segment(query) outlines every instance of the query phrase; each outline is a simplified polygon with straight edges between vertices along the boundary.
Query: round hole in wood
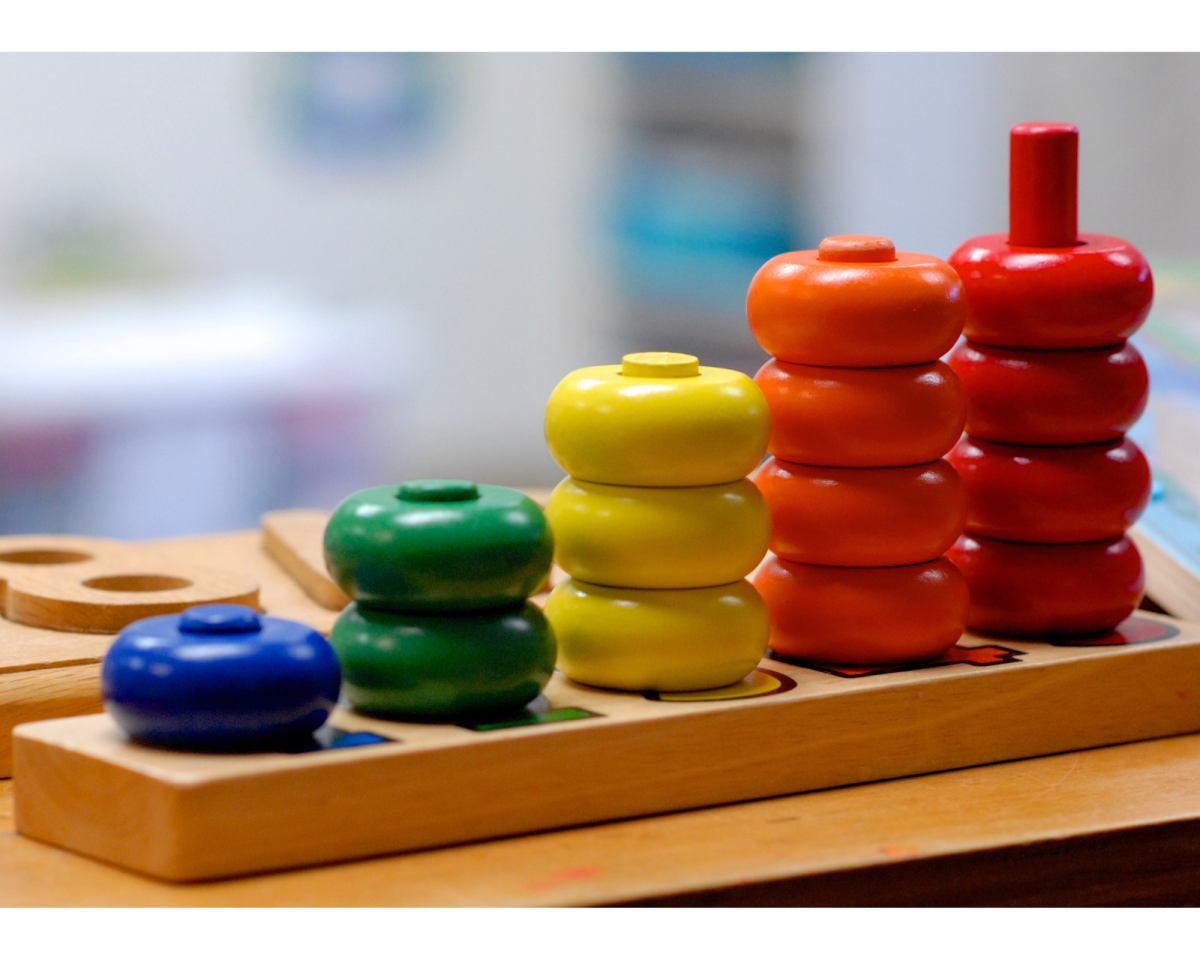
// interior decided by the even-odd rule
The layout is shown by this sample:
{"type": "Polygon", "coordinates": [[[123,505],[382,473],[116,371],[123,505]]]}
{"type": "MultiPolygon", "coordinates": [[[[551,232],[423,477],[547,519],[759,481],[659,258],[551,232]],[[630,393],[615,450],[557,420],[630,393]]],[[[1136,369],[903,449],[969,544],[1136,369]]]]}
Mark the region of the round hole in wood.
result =
{"type": "Polygon", "coordinates": [[[30,549],[0,553],[0,562],[23,564],[48,565],[75,563],[92,559],[92,555],[78,551],[47,549],[30,549]]]}
{"type": "Polygon", "coordinates": [[[181,578],[162,575],[144,574],[127,574],[92,578],[83,582],[84,586],[98,590],[121,592],[151,592],[181,589],[192,585],[191,581],[181,578]]]}

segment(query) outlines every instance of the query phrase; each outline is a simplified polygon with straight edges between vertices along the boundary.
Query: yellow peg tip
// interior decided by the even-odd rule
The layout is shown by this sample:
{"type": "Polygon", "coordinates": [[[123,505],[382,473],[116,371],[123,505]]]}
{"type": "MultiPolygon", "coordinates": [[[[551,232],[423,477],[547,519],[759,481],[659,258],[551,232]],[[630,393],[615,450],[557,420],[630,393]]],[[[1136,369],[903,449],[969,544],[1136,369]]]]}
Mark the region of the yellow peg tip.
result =
{"type": "Polygon", "coordinates": [[[621,372],[623,376],[649,378],[679,378],[699,376],[700,372],[698,358],[687,354],[667,352],[642,352],[629,354],[623,356],[621,372]]]}

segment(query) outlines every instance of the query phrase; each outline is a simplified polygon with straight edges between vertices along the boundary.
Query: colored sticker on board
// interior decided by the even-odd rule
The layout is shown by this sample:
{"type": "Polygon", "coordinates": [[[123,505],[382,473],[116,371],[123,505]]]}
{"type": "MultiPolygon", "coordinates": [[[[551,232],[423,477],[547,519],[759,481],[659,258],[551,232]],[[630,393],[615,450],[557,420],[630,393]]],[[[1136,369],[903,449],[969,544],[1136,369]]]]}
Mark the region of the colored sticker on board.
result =
{"type": "Polygon", "coordinates": [[[668,702],[704,702],[759,697],[782,693],[794,688],[796,684],[792,678],[774,671],[758,668],[742,680],[727,686],[708,690],[672,692],[642,691],[642,695],[649,700],[668,702]]]}
{"type": "Polygon", "coordinates": [[[383,743],[397,743],[401,741],[368,731],[346,731],[326,723],[310,736],[290,746],[281,748],[280,752],[297,754],[315,752],[326,750],[375,745],[383,743]]]}
{"type": "Polygon", "coordinates": [[[545,694],[541,694],[522,709],[502,715],[461,722],[457,725],[476,732],[486,732],[517,727],[545,724],[599,717],[604,715],[582,708],[574,707],[551,707],[545,694]]]}
{"type": "Polygon", "coordinates": [[[938,659],[912,664],[874,666],[846,666],[811,663],[769,651],[767,656],[779,661],[844,678],[856,678],[917,670],[963,663],[979,667],[1018,662],[1025,652],[993,644],[973,647],[953,646],[938,659]]]}

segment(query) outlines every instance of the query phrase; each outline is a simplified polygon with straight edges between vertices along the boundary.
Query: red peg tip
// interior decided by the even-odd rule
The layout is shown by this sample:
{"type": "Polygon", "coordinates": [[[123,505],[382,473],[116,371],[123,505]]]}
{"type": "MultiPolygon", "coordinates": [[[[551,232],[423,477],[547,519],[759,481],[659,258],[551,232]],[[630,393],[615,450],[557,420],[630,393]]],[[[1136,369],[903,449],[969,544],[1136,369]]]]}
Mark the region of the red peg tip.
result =
{"type": "Polygon", "coordinates": [[[1073,125],[1061,123],[1022,123],[1012,127],[1010,133],[1010,223],[1009,242],[1011,246],[1054,248],[1071,247],[1077,244],[1077,195],[1078,129],[1073,125]]]}
{"type": "Polygon", "coordinates": [[[894,244],[888,238],[862,235],[841,235],[825,238],[820,244],[818,250],[818,260],[826,262],[864,263],[885,262],[893,262],[897,259],[894,244]]]}

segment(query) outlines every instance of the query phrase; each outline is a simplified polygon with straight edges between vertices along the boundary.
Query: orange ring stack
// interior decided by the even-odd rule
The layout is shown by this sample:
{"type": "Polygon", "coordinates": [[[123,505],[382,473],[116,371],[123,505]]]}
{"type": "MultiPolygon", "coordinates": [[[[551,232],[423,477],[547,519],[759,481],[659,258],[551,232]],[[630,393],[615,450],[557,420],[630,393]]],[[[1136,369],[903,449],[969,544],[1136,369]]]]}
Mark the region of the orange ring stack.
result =
{"type": "Polygon", "coordinates": [[[770,457],[754,477],[770,508],[773,528],[770,557],[753,578],[771,614],[771,648],[776,654],[803,661],[863,665],[902,663],[936,658],[956,642],[964,629],[968,606],[967,587],[957,568],[942,556],[963,531],[967,500],[960,477],[943,458],[959,438],[966,418],[966,395],[954,371],[938,360],[956,341],[966,320],[961,282],[950,265],[932,256],[896,251],[891,241],[881,237],[841,236],[824,239],[818,250],[781,254],[762,266],[750,285],[746,310],[753,335],[773,358],[756,374],[771,411],[770,457]]]}

